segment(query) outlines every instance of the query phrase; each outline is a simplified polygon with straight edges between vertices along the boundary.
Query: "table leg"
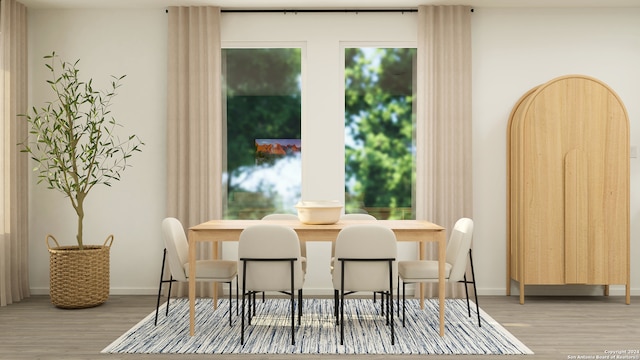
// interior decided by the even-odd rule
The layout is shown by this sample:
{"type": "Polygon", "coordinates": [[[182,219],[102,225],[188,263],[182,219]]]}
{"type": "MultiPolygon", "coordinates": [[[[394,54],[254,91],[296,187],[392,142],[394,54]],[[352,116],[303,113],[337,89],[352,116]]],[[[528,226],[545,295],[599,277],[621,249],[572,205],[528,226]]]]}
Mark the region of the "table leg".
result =
{"type": "Polygon", "coordinates": [[[439,271],[439,291],[438,289],[439,297],[439,315],[440,335],[442,338],[445,334],[445,330],[444,326],[445,322],[445,277],[444,279],[446,256],[446,236],[445,231],[439,231],[437,237],[438,235],[438,249],[439,271]]]}
{"type": "Polygon", "coordinates": [[[196,274],[196,268],[195,264],[196,260],[196,243],[193,239],[192,231],[189,231],[189,290],[190,322],[190,335],[193,336],[195,335],[195,302],[196,284],[195,280],[196,274]]]}
{"type": "MultiPolygon", "coordinates": [[[[421,282],[418,286],[419,286],[420,307],[423,311],[424,309],[424,300],[425,288],[425,284],[421,282]]],[[[424,260],[426,256],[425,243],[423,242],[419,242],[419,258],[420,260],[424,260]]]]}
{"type": "MultiPolygon", "coordinates": [[[[216,310],[218,306],[218,293],[219,283],[215,282],[213,284],[213,304],[214,310],[216,310]]],[[[213,259],[217,260],[219,257],[218,249],[219,243],[215,240],[212,244],[212,255],[213,259]]]]}

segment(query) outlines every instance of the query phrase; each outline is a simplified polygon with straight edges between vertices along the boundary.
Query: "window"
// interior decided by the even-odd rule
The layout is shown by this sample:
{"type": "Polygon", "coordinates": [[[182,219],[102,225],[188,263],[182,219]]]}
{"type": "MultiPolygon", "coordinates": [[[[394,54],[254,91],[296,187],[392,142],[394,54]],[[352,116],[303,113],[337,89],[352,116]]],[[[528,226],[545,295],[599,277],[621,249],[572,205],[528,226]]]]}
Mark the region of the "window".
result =
{"type": "Polygon", "coordinates": [[[415,121],[414,96],[416,48],[345,48],[345,209],[347,213],[358,212],[367,212],[379,219],[415,219],[415,146],[414,125],[415,121]]]}
{"type": "Polygon", "coordinates": [[[269,213],[280,212],[291,212],[301,193],[301,50],[297,48],[271,48],[267,49],[222,49],[224,85],[222,94],[226,100],[226,168],[223,187],[226,191],[227,199],[223,217],[227,219],[258,219],[269,213]]]}

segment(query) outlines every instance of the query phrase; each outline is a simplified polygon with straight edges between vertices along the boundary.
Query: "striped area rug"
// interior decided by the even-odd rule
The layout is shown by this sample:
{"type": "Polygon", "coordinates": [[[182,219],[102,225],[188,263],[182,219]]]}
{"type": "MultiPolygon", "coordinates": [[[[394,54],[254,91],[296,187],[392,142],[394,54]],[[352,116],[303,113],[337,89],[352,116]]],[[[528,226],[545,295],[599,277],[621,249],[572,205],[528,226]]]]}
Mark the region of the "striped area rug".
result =
{"type": "Polygon", "coordinates": [[[101,353],[235,354],[448,354],[533,354],[533,352],[481,309],[482,327],[478,327],[474,306],[472,302],[472,316],[468,318],[466,299],[446,299],[446,336],[439,337],[438,308],[437,299],[425,300],[425,309],[421,311],[417,300],[407,300],[407,324],[403,329],[400,318],[395,317],[396,343],[391,346],[390,329],[379,314],[379,299],[376,304],[370,299],[349,299],[345,301],[345,336],[344,345],[340,345],[340,331],[333,316],[333,299],[305,299],[301,326],[296,329],[296,344],[291,346],[290,311],[289,299],[268,299],[263,303],[259,300],[257,306],[257,314],[250,325],[245,327],[245,345],[240,345],[240,320],[235,314],[235,300],[233,304],[233,327],[228,325],[229,300],[221,300],[218,309],[214,311],[210,299],[198,299],[196,305],[196,336],[189,336],[189,308],[187,299],[171,300],[170,314],[166,318],[163,310],[166,305],[161,306],[158,325],[154,326],[155,311],[104,349],[101,353]]]}

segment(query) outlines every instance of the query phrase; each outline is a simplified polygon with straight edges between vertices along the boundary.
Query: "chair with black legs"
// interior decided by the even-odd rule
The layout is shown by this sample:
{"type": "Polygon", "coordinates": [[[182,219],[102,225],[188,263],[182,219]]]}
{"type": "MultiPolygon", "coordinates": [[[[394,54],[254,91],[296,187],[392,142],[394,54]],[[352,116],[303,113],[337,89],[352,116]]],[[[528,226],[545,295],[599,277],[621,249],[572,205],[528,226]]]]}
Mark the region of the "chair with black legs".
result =
{"type": "MultiPolygon", "coordinates": [[[[471,316],[471,312],[468,289],[468,284],[472,284],[474,292],[475,298],[478,326],[481,327],[481,322],[476,287],[471,248],[471,243],[473,235],[474,224],[472,219],[466,218],[461,218],[456,222],[449,238],[446,250],[445,279],[448,282],[459,282],[464,283],[468,311],[468,315],[471,316]],[[469,258],[471,271],[471,280],[468,280],[466,275],[467,263],[467,257],[469,258]]],[[[436,260],[409,260],[409,261],[398,261],[398,276],[402,283],[403,321],[402,321],[404,327],[405,323],[405,285],[411,283],[438,282],[438,276],[439,262],[436,260]]]]}
{"type": "MultiPolygon", "coordinates": [[[[340,220],[357,221],[365,221],[378,220],[374,216],[367,213],[350,213],[348,214],[343,214],[340,218],[340,220]]],[[[333,266],[335,258],[334,253],[335,255],[335,248],[334,243],[332,243],[331,254],[331,260],[330,271],[333,272],[333,266]]],[[[381,314],[384,314],[384,308],[385,306],[384,297],[381,297],[380,308],[381,314]]],[[[377,299],[375,291],[373,294],[373,302],[375,303],[377,299]]]]}
{"type": "Polygon", "coordinates": [[[332,277],[334,289],[334,314],[337,322],[340,326],[340,344],[344,345],[344,331],[345,321],[344,314],[345,296],[358,292],[365,291],[383,294],[387,299],[386,323],[390,326],[391,338],[391,344],[395,345],[395,335],[393,313],[393,289],[397,280],[397,241],[394,232],[385,226],[377,224],[355,224],[344,227],[338,234],[335,245],[335,256],[332,277]]]}
{"type": "Polygon", "coordinates": [[[241,328],[241,344],[244,344],[245,317],[251,326],[252,312],[244,313],[247,307],[245,302],[248,298],[250,308],[254,293],[272,291],[289,295],[291,307],[291,344],[295,345],[295,293],[298,293],[298,326],[301,322],[302,306],[302,290],[305,274],[302,268],[299,237],[292,228],[282,225],[265,223],[247,227],[241,232],[238,247],[239,266],[238,270],[242,295],[241,328]]]}
{"type": "MultiPolygon", "coordinates": [[[[299,221],[298,216],[294,214],[284,213],[273,213],[264,216],[261,220],[282,220],[299,221]]],[[[301,258],[303,270],[306,272],[307,263],[306,256],[306,242],[301,240],[300,242],[301,258]]]]}
{"type": "MultiPolygon", "coordinates": [[[[189,246],[184,229],[180,221],[172,217],[162,220],[162,231],[165,248],[163,252],[163,257],[161,269],[156,311],[154,324],[157,324],[161,293],[163,284],[169,283],[169,288],[165,315],[168,317],[171,294],[171,286],[173,282],[188,282],[189,267],[188,254],[189,246]],[[168,259],[170,273],[170,277],[167,281],[164,276],[165,266],[168,259]]],[[[237,280],[237,262],[229,260],[196,260],[196,282],[229,283],[229,325],[232,326],[232,292],[231,287],[234,279],[237,280]]],[[[236,282],[236,314],[238,311],[238,283],[236,282]]]]}

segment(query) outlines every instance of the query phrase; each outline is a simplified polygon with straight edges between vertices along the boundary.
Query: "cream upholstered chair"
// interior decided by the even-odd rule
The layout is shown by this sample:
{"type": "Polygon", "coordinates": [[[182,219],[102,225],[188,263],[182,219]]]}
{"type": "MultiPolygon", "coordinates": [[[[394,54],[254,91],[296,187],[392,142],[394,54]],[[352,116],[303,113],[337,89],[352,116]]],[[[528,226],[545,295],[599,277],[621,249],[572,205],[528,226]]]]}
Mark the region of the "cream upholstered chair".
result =
{"type": "MultiPolygon", "coordinates": [[[[169,217],[162,220],[162,233],[165,246],[161,270],[156,312],[155,319],[155,324],[157,324],[158,312],[162,287],[163,283],[169,283],[169,291],[166,309],[166,316],[169,312],[169,302],[171,295],[171,284],[174,282],[188,282],[189,268],[189,262],[188,258],[189,246],[183,226],[179,220],[175,218],[169,217]],[[170,273],[170,280],[164,280],[164,269],[167,256],[170,273]]],[[[234,279],[237,279],[237,262],[229,260],[196,260],[196,281],[229,283],[229,324],[231,327],[232,321],[231,307],[232,295],[231,286],[234,279]]],[[[238,293],[238,285],[236,281],[236,311],[237,313],[238,293]]]]}
{"type": "Polygon", "coordinates": [[[335,314],[340,326],[340,344],[344,344],[344,297],[355,292],[366,291],[380,292],[388,297],[386,316],[386,320],[391,329],[391,343],[395,345],[395,339],[393,313],[393,289],[397,280],[397,242],[396,237],[392,230],[379,224],[354,224],[343,228],[336,238],[334,266],[332,277],[334,289],[335,314]]]}
{"type": "MultiPolygon", "coordinates": [[[[366,213],[352,213],[348,214],[344,214],[339,218],[342,220],[354,220],[358,221],[363,220],[378,220],[374,216],[366,213]]],[[[333,266],[335,258],[335,246],[332,242],[331,255],[330,271],[333,272],[333,266]]],[[[384,299],[381,302],[381,311],[384,311],[384,299]]],[[[373,301],[376,302],[376,294],[374,291],[373,296],[373,301]]]]}
{"type": "MultiPolygon", "coordinates": [[[[345,214],[341,215],[340,220],[377,220],[373,215],[362,213],[353,213],[351,214],[345,214]]],[[[336,244],[332,243],[331,256],[331,270],[333,270],[333,266],[335,254],[335,245],[336,244]]]]}
{"type": "MultiPolygon", "coordinates": [[[[272,213],[274,214],[269,214],[263,217],[262,220],[288,220],[299,221],[298,216],[294,214],[284,213],[272,213]]],[[[306,242],[301,240],[300,245],[302,260],[301,258],[302,263],[303,271],[307,272],[306,271],[307,264],[306,253],[306,242]]]]}
{"type": "MultiPolygon", "coordinates": [[[[468,289],[468,284],[473,284],[478,318],[478,325],[481,326],[479,310],[471,252],[471,243],[473,235],[474,223],[472,219],[468,218],[461,218],[456,222],[449,238],[446,250],[445,277],[446,281],[451,282],[464,282],[469,316],[471,316],[468,289]],[[468,281],[466,276],[467,260],[467,255],[471,261],[472,280],[468,281]]],[[[398,261],[398,273],[399,277],[402,282],[403,306],[403,327],[405,323],[405,284],[409,283],[438,282],[438,276],[439,262],[436,260],[411,260],[411,261],[398,261]]]]}
{"type": "MultiPolygon", "coordinates": [[[[284,293],[290,296],[291,306],[291,345],[295,344],[295,308],[294,303],[296,290],[298,294],[298,324],[300,324],[302,308],[302,289],[304,282],[304,274],[302,267],[299,238],[294,230],[286,226],[266,223],[250,226],[243,230],[240,236],[238,249],[239,265],[238,269],[243,297],[242,301],[241,344],[244,344],[245,299],[251,300],[256,292],[274,291],[284,293]]],[[[248,311],[248,324],[251,324],[251,311],[248,311]]]]}

